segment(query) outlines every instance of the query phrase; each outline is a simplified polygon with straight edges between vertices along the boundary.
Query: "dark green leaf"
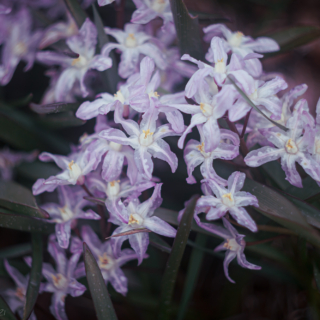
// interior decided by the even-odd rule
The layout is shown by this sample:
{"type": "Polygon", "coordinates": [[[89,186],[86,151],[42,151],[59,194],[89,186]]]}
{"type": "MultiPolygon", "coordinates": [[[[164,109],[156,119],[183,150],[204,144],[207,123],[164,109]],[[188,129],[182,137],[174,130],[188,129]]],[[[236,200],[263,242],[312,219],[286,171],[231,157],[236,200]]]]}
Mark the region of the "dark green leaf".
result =
{"type": "Polygon", "coordinates": [[[164,241],[161,237],[154,233],[150,233],[149,238],[150,244],[155,247],[159,249],[164,252],[169,253],[171,252],[171,248],[166,241],[164,241]]]}
{"type": "MultiPolygon", "coordinates": [[[[107,87],[107,91],[111,93],[115,93],[117,90],[117,85],[120,80],[118,73],[118,65],[114,52],[110,52],[109,56],[112,60],[112,67],[104,71],[103,74],[106,81],[107,87]]],[[[98,34],[98,43],[100,51],[101,51],[102,47],[109,42],[109,38],[107,34],[105,33],[103,23],[99,14],[96,8],[96,5],[92,5],[94,17],[94,22],[96,26],[98,34]]]]}
{"type": "Polygon", "coordinates": [[[100,270],[96,261],[86,243],[83,244],[84,259],[87,279],[89,287],[94,304],[98,320],[116,320],[117,318],[103,278],[100,270]]]}
{"type": "MultiPolygon", "coordinates": [[[[188,309],[189,303],[196,285],[202,263],[204,252],[194,248],[191,254],[186,277],[178,314],[177,319],[182,320],[184,317],[188,309]]],[[[205,246],[206,240],[206,236],[202,234],[198,233],[195,242],[196,245],[201,246],[205,246]]]]}
{"type": "Polygon", "coordinates": [[[7,304],[1,296],[0,297],[0,318],[4,320],[17,320],[17,319],[7,304]]]}
{"type": "Polygon", "coordinates": [[[318,291],[320,292],[320,271],[317,265],[316,264],[316,263],[313,264],[313,268],[314,276],[315,280],[318,291]]]}
{"type": "Polygon", "coordinates": [[[52,129],[58,129],[72,127],[79,126],[83,125],[86,121],[75,117],[73,113],[69,113],[66,112],[55,115],[50,115],[43,117],[39,117],[37,120],[38,123],[47,128],[52,129]]]}
{"type": "MultiPolygon", "coordinates": [[[[8,247],[1,250],[0,251],[0,259],[7,259],[19,257],[30,253],[32,250],[31,244],[29,243],[24,243],[26,244],[21,244],[13,246],[8,247]]],[[[1,217],[0,215],[0,219],[1,221],[1,217]]]]}
{"type": "Polygon", "coordinates": [[[220,16],[222,15],[209,13],[201,12],[197,11],[189,10],[189,13],[193,16],[197,16],[199,21],[204,22],[208,22],[212,24],[217,23],[222,23],[231,22],[230,19],[220,16]]]}
{"type": "Polygon", "coordinates": [[[305,200],[314,196],[320,192],[320,188],[316,182],[317,181],[313,180],[310,176],[307,176],[307,177],[303,179],[303,188],[298,188],[292,185],[285,189],[285,192],[291,195],[300,199],[305,200]]]}
{"type": "Polygon", "coordinates": [[[0,207],[0,227],[29,232],[39,232],[49,234],[54,233],[54,224],[47,222],[46,220],[33,218],[16,214],[6,213],[2,212],[6,209],[2,210],[0,207]]]}
{"type": "Polygon", "coordinates": [[[92,197],[88,196],[84,196],[83,198],[89,201],[97,204],[102,205],[104,206],[105,204],[105,199],[92,197]]]}
{"type": "Polygon", "coordinates": [[[42,209],[38,207],[36,202],[30,190],[21,185],[15,183],[17,182],[0,180],[0,206],[14,211],[20,214],[25,214],[33,217],[44,218],[49,218],[49,215],[42,209]]]}
{"type": "Polygon", "coordinates": [[[181,55],[186,54],[190,54],[194,59],[204,60],[204,56],[199,27],[198,18],[196,17],[191,17],[183,1],[181,0],[170,0],[171,9],[173,14],[174,21],[178,39],[178,43],[181,55]]]}
{"type": "Polygon", "coordinates": [[[72,103],[59,102],[50,104],[45,105],[41,105],[32,103],[30,105],[31,110],[39,114],[44,114],[57,113],[71,111],[75,111],[79,108],[80,104],[81,103],[72,103]]]}
{"type": "Polygon", "coordinates": [[[151,231],[150,230],[145,228],[140,228],[142,229],[138,228],[140,229],[135,229],[128,231],[117,234],[112,235],[105,239],[107,239],[115,237],[119,237],[127,235],[130,235],[143,232],[153,232],[151,231]]]}
{"type": "Polygon", "coordinates": [[[284,190],[292,185],[286,180],[285,179],[286,177],[284,172],[279,162],[277,161],[273,161],[266,163],[260,167],[268,174],[268,175],[270,179],[274,181],[277,185],[277,186],[283,190],[284,190]]]}
{"type": "Polygon", "coordinates": [[[85,21],[85,20],[87,17],[86,13],[85,12],[81,7],[80,3],[76,0],[64,0],[65,3],[67,7],[75,21],[79,29],[81,27],[85,21]]]}
{"type": "Polygon", "coordinates": [[[22,107],[28,105],[28,104],[31,100],[33,98],[33,94],[31,93],[26,96],[22,98],[9,102],[9,105],[15,107],[22,107]]]}
{"type": "Polygon", "coordinates": [[[32,264],[30,276],[26,294],[26,302],[24,311],[23,320],[27,320],[29,317],[33,309],[37,299],[39,291],[41,279],[42,272],[43,250],[42,235],[38,233],[32,233],[32,264]]]}
{"type": "Polygon", "coordinates": [[[30,163],[26,162],[23,163],[17,167],[16,168],[17,172],[22,175],[32,180],[36,180],[40,178],[42,178],[46,179],[61,172],[61,169],[56,166],[55,164],[51,163],[42,162],[38,161],[35,161],[30,163]]]}
{"type": "Polygon", "coordinates": [[[228,76],[228,78],[232,83],[235,87],[236,89],[247,103],[264,117],[272,123],[281,129],[285,131],[288,131],[289,129],[274,121],[265,115],[247,96],[239,87],[232,78],[233,77],[228,76]]]}
{"type": "Polygon", "coordinates": [[[198,198],[198,196],[193,196],[182,217],[178,227],[177,234],[174,240],[173,246],[166,267],[165,272],[163,276],[161,292],[160,301],[160,306],[159,310],[158,319],[163,320],[168,319],[170,314],[171,306],[171,302],[177,276],[181,261],[187,242],[191,228],[195,206],[198,198]]]}

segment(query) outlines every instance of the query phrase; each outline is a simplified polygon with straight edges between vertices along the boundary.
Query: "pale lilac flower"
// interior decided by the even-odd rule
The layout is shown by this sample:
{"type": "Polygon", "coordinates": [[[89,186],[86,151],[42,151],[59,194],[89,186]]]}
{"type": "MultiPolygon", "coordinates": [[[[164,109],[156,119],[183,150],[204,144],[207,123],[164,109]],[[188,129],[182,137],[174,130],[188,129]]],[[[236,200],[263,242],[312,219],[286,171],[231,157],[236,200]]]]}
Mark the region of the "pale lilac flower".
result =
{"type": "Polygon", "coordinates": [[[56,176],[52,176],[47,179],[38,179],[33,186],[33,194],[37,195],[46,191],[51,192],[59,185],[66,185],[70,184],[75,185],[75,184],[82,185],[85,179],[85,175],[92,171],[96,169],[100,161],[101,160],[91,157],[90,162],[89,160],[90,152],[86,151],[75,152],[68,156],[54,155],[50,153],[44,152],[39,155],[39,159],[46,162],[50,161],[54,161],[58,167],[64,170],[56,176]]]}
{"type": "MultiPolygon", "coordinates": [[[[126,295],[128,290],[128,280],[121,268],[124,264],[131,260],[137,259],[137,254],[133,250],[129,249],[125,249],[120,252],[118,257],[115,257],[112,249],[111,240],[102,243],[98,237],[94,232],[89,226],[83,226],[81,230],[81,234],[83,241],[87,244],[96,260],[101,271],[103,277],[107,286],[109,281],[116,291],[122,294],[122,295],[126,295]]],[[[84,263],[80,263],[76,271],[77,275],[81,276],[85,276],[85,268],[84,263]]],[[[143,257],[146,258],[147,254],[143,257]]]]}
{"type": "MultiPolygon", "coordinates": [[[[24,311],[26,300],[26,293],[28,285],[29,280],[29,276],[24,276],[15,268],[10,265],[6,259],[4,259],[4,266],[6,270],[15,283],[16,287],[15,289],[10,288],[3,291],[0,289],[0,293],[4,298],[13,313],[17,312],[21,319],[23,318],[24,311]]],[[[36,320],[35,312],[32,312],[29,318],[31,320],[36,320]]]]}
{"type": "MultiPolygon", "coordinates": [[[[5,42],[2,51],[2,64],[0,67],[0,81],[1,85],[5,85],[9,83],[17,66],[21,60],[25,61],[27,64],[24,69],[25,72],[32,68],[35,58],[37,49],[41,40],[43,32],[39,30],[32,32],[31,29],[32,23],[32,19],[29,12],[26,8],[23,8],[14,15],[10,16],[6,22],[7,33],[5,39],[1,39],[5,42]]],[[[4,19],[2,15],[0,19],[4,19]]]]}
{"type": "Polygon", "coordinates": [[[202,142],[197,141],[192,139],[188,141],[185,147],[184,152],[184,159],[186,163],[187,167],[188,176],[187,181],[190,184],[196,183],[196,179],[192,175],[192,173],[197,166],[201,164],[200,169],[202,176],[206,179],[210,179],[214,180],[219,184],[225,186],[227,185],[227,181],[219,176],[218,176],[213,167],[212,163],[214,159],[218,159],[231,160],[238,156],[239,152],[239,147],[240,141],[238,135],[228,130],[224,129],[217,129],[220,130],[220,142],[214,150],[210,152],[205,152],[205,145],[202,130],[199,130],[202,142]],[[233,144],[225,142],[225,140],[233,142],[233,144]]]}
{"type": "MultiPolygon", "coordinates": [[[[315,135],[314,146],[313,144],[312,155],[313,159],[317,162],[318,166],[320,166],[320,100],[319,98],[316,108],[316,118],[315,135]]],[[[320,181],[316,181],[319,185],[320,187],[320,181]]]]}
{"type": "Polygon", "coordinates": [[[133,120],[124,120],[121,114],[121,109],[116,107],[115,114],[115,122],[120,123],[130,136],[128,138],[121,130],[115,129],[108,129],[101,132],[100,136],[105,139],[123,145],[130,145],[134,150],[134,159],[139,172],[144,175],[145,175],[146,179],[151,180],[153,169],[153,163],[151,159],[152,156],[165,161],[170,165],[172,172],[175,172],[178,164],[178,160],[175,154],[170,149],[169,144],[162,139],[165,137],[178,135],[171,127],[171,125],[166,124],[156,128],[156,121],[158,117],[158,111],[151,107],[143,116],[140,126],[133,120]]]}
{"type": "Polygon", "coordinates": [[[10,13],[12,9],[12,7],[7,4],[0,4],[0,14],[4,14],[5,15],[10,13]]]}
{"type": "Polygon", "coordinates": [[[165,24],[174,20],[172,14],[169,0],[133,0],[137,8],[137,10],[133,12],[131,20],[132,23],[145,24],[149,22],[157,17],[161,17],[164,21],[164,25],[165,24]]]}
{"type": "MultiPolygon", "coordinates": [[[[243,58],[249,54],[255,52],[261,53],[278,51],[280,48],[276,41],[270,38],[266,37],[258,37],[256,40],[248,36],[244,36],[242,32],[234,32],[230,31],[227,27],[221,24],[215,24],[204,28],[203,30],[206,35],[204,39],[207,41],[211,40],[213,36],[218,36],[222,34],[226,40],[224,40],[224,45],[227,52],[231,51],[238,54],[243,58]]],[[[254,58],[255,59],[245,60],[246,69],[252,76],[257,77],[261,76],[262,71],[262,67],[261,63],[258,59],[254,58]]],[[[209,62],[213,52],[209,50],[206,58],[209,62]]]]}
{"type": "Polygon", "coordinates": [[[238,263],[241,267],[253,270],[260,270],[262,267],[249,263],[246,259],[244,253],[244,249],[246,244],[244,240],[244,235],[239,234],[235,228],[231,224],[226,218],[222,218],[224,226],[228,231],[229,235],[225,236],[225,240],[222,244],[215,248],[215,252],[226,250],[226,253],[223,265],[224,265],[224,271],[225,275],[230,282],[235,283],[229,276],[228,267],[230,262],[236,257],[238,263]]]}
{"type": "MultiPolygon", "coordinates": [[[[151,197],[146,201],[142,203],[137,199],[130,199],[126,207],[120,200],[116,203],[116,208],[107,206],[111,214],[109,221],[117,225],[121,225],[112,233],[115,235],[124,232],[134,230],[147,228],[151,231],[167,237],[175,237],[177,231],[167,223],[155,216],[153,216],[154,210],[158,208],[162,203],[161,192],[161,188],[162,184],[157,184],[151,197]]],[[[149,242],[149,236],[147,232],[142,232],[138,233],[117,237],[111,239],[115,256],[119,257],[122,244],[125,240],[129,239],[130,244],[138,256],[138,262],[141,263],[145,255],[149,242]]]]}
{"type": "Polygon", "coordinates": [[[105,26],[105,32],[115,38],[119,43],[109,43],[104,46],[101,51],[103,55],[108,57],[111,50],[116,49],[120,50],[122,52],[119,67],[119,75],[123,78],[127,78],[135,72],[138,66],[140,54],[153,58],[158,68],[164,70],[167,65],[163,54],[158,46],[151,42],[153,38],[142,31],[141,25],[130,24],[126,24],[123,31],[119,29],[112,29],[105,26]]]}
{"type": "Polygon", "coordinates": [[[120,2],[120,0],[98,0],[98,4],[99,6],[103,6],[113,3],[115,1],[118,5],[120,2]]]}
{"type": "Polygon", "coordinates": [[[245,174],[240,172],[234,172],[228,179],[228,185],[227,189],[218,184],[215,180],[209,179],[203,180],[211,189],[215,196],[207,195],[202,197],[197,201],[196,210],[197,213],[204,212],[206,208],[210,207],[206,217],[207,220],[216,220],[224,216],[228,211],[236,221],[240,224],[255,232],[257,231],[257,227],[254,221],[243,207],[244,206],[253,205],[251,206],[259,207],[257,198],[248,192],[239,191],[242,189],[245,179],[245,174]]]}
{"type": "MultiPolygon", "coordinates": [[[[82,252],[80,251],[74,252],[68,261],[65,250],[60,247],[54,240],[54,236],[49,238],[48,251],[54,260],[56,265],[56,270],[48,263],[43,263],[42,272],[47,281],[46,283],[41,283],[40,292],[53,292],[50,309],[51,313],[59,320],[68,320],[65,310],[65,297],[69,294],[73,297],[81,296],[86,291],[86,287],[78,282],[75,278],[74,274],[77,264],[82,252]]],[[[30,266],[32,262],[31,256],[24,259],[30,266]]]]}
{"type": "Polygon", "coordinates": [[[35,160],[38,154],[38,151],[34,151],[30,153],[22,152],[17,152],[13,151],[6,147],[1,150],[0,151],[0,175],[1,179],[6,180],[11,180],[13,176],[13,168],[18,165],[22,162],[31,162],[35,160]]]}
{"type": "Polygon", "coordinates": [[[82,209],[91,203],[83,198],[86,194],[84,190],[80,188],[71,188],[67,186],[61,186],[58,188],[59,204],[55,203],[47,203],[41,206],[45,210],[49,213],[51,220],[47,220],[50,222],[55,223],[55,231],[56,237],[58,241],[59,246],[65,249],[68,248],[71,234],[71,229],[74,228],[77,221],[77,219],[88,219],[99,220],[101,217],[90,209],[86,211],[82,209]]]}
{"type": "Polygon", "coordinates": [[[311,176],[315,181],[320,181],[320,168],[315,160],[310,154],[314,145],[315,137],[315,131],[313,128],[314,120],[309,113],[306,101],[304,99],[297,102],[292,115],[286,122],[286,127],[290,129],[286,132],[276,127],[269,129],[261,130],[261,133],[277,147],[272,147],[266,146],[256,150],[251,151],[245,158],[244,160],[248,166],[257,167],[265,163],[281,158],[281,165],[286,175],[286,179],[294,186],[302,188],[302,181],[295,164],[297,162],[304,168],[305,172],[311,176]]]}
{"type": "Polygon", "coordinates": [[[81,88],[82,96],[85,97],[89,94],[84,81],[88,70],[93,69],[100,71],[104,71],[112,66],[112,61],[109,57],[105,57],[101,55],[95,55],[95,49],[97,42],[97,31],[95,25],[87,18],[79,31],[79,33],[67,39],[66,43],[71,50],[79,55],[79,57],[75,59],[71,58],[64,54],[50,51],[37,52],[37,60],[48,65],[61,65],[64,69],[57,82],[55,89],[55,97],[56,101],[64,101],[65,97],[68,95],[74,84],[78,80],[81,88]]]}

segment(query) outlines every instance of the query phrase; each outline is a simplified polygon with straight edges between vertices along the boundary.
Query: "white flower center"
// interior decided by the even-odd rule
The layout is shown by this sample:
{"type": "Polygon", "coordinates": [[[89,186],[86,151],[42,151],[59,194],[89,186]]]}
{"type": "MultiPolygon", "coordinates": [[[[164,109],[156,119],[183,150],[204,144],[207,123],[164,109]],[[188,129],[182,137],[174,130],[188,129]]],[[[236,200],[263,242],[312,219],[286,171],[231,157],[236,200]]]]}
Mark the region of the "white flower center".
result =
{"type": "Polygon", "coordinates": [[[148,146],[152,144],[153,142],[153,132],[150,132],[150,129],[146,129],[148,130],[143,130],[143,132],[144,133],[140,134],[139,141],[142,146],[148,146]]]}
{"type": "Polygon", "coordinates": [[[254,100],[258,98],[258,93],[257,89],[248,97],[252,100],[254,100]]]}
{"type": "Polygon", "coordinates": [[[113,180],[115,181],[108,182],[107,186],[106,195],[109,197],[117,197],[120,191],[120,180],[113,180]]]}
{"type": "Polygon", "coordinates": [[[200,103],[200,108],[204,116],[209,117],[213,114],[213,106],[209,104],[205,103],[200,103]]]}
{"type": "Polygon", "coordinates": [[[239,32],[237,32],[233,33],[233,34],[228,41],[230,45],[230,46],[235,47],[239,47],[241,44],[242,43],[243,33],[239,32]]]}
{"type": "Polygon", "coordinates": [[[100,268],[100,269],[109,270],[113,268],[114,264],[114,260],[108,256],[107,255],[106,253],[103,253],[103,256],[99,255],[98,258],[99,259],[98,264],[100,268]]]}
{"type": "Polygon", "coordinates": [[[120,151],[122,149],[122,145],[114,142],[110,142],[109,146],[112,150],[116,151],[120,151]]]}
{"type": "Polygon", "coordinates": [[[317,139],[316,137],[315,142],[315,149],[316,153],[320,155],[320,139],[317,139]]]}
{"type": "Polygon", "coordinates": [[[233,237],[232,239],[228,239],[226,243],[223,246],[227,249],[232,251],[236,251],[240,249],[241,247],[233,237]]]}
{"type": "Polygon", "coordinates": [[[78,58],[72,60],[72,61],[71,65],[78,68],[82,68],[87,66],[88,62],[88,61],[85,57],[80,55],[78,58]]]}
{"type": "Polygon", "coordinates": [[[120,101],[123,105],[125,101],[125,98],[120,90],[115,94],[114,95],[114,99],[120,101]]]}
{"type": "Polygon", "coordinates": [[[72,211],[71,211],[69,207],[65,206],[61,208],[59,208],[59,210],[60,212],[63,220],[66,221],[71,220],[74,215],[72,211]]]}
{"type": "Polygon", "coordinates": [[[66,289],[68,285],[68,281],[66,277],[60,273],[56,274],[58,275],[52,275],[52,277],[53,283],[56,288],[60,290],[66,289]]]}
{"type": "Polygon", "coordinates": [[[154,92],[149,92],[148,94],[149,98],[157,98],[157,100],[160,96],[156,91],[154,92]]]}
{"type": "Polygon", "coordinates": [[[196,147],[202,155],[206,158],[210,156],[210,153],[206,153],[204,150],[204,142],[202,142],[202,143],[196,146],[196,147]]]}
{"type": "Polygon", "coordinates": [[[82,174],[82,171],[79,165],[72,160],[68,165],[68,167],[70,179],[76,182],[82,174]]]}
{"type": "Polygon", "coordinates": [[[15,293],[15,296],[19,298],[20,300],[24,302],[25,300],[26,291],[25,288],[19,287],[18,287],[15,293]]]}
{"type": "Polygon", "coordinates": [[[223,59],[222,59],[217,62],[215,64],[214,68],[217,73],[226,73],[226,65],[223,59]]]}
{"type": "Polygon", "coordinates": [[[144,220],[143,219],[139,214],[135,213],[134,213],[129,216],[128,225],[129,225],[134,228],[141,228],[141,224],[142,225],[144,220]]]}
{"type": "Polygon", "coordinates": [[[231,193],[227,193],[222,195],[222,200],[223,204],[227,206],[227,207],[231,207],[234,206],[234,199],[231,193]]]}
{"type": "Polygon", "coordinates": [[[125,41],[125,46],[129,48],[133,48],[137,46],[137,41],[133,33],[129,33],[125,41]]]}
{"type": "Polygon", "coordinates": [[[165,8],[167,5],[167,1],[165,0],[156,0],[152,3],[151,7],[153,10],[159,13],[162,13],[165,9],[165,8]]]}
{"type": "Polygon", "coordinates": [[[285,145],[286,152],[290,154],[296,154],[298,151],[299,150],[296,144],[292,139],[288,139],[288,140],[285,145]]]}
{"type": "Polygon", "coordinates": [[[21,41],[15,45],[13,49],[13,53],[17,56],[23,56],[27,53],[28,49],[25,43],[21,41]]]}

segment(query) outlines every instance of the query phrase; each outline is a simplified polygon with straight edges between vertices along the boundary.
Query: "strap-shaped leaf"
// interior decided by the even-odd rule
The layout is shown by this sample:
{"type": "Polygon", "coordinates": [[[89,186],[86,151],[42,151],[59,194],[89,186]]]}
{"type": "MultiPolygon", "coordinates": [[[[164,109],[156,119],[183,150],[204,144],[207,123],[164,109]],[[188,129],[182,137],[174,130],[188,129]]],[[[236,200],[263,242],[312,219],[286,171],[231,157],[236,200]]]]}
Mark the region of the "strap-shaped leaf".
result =
{"type": "Polygon", "coordinates": [[[178,43],[181,55],[185,54],[189,54],[193,57],[200,60],[204,60],[204,55],[201,40],[199,26],[198,17],[191,17],[183,1],[181,0],[170,0],[171,9],[173,16],[178,39],[178,43]]]}
{"type": "Polygon", "coordinates": [[[172,248],[171,253],[167,262],[165,272],[163,276],[161,292],[160,301],[160,305],[158,319],[160,320],[164,320],[169,318],[171,309],[171,302],[173,294],[177,276],[181,261],[187,242],[191,228],[192,224],[195,206],[199,196],[193,196],[182,217],[178,227],[177,234],[174,241],[172,248]]]}
{"type": "Polygon", "coordinates": [[[38,233],[32,233],[32,263],[30,276],[26,294],[26,302],[24,311],[23,320],[27,320],[29,317],[33,309],[37,299],[39,291],[42,273],[43,249],[42,235],[38,233]]]}
{"type": "Polygon", "coordinates": [[[86,243],[83,243],[84,260],[85,264],[86,275],[89,287],[96,312],[98,320],[118,320],[110,298],[103,278],[100,270],[96,261],[86,243]]]}
{"type": "Polygon", "coordinates": [[[80,126],[87,122],[78,118],[72,113],[68,112],[63,112],[63,113],[52,115],[48,115],[44,117],[39,117],[37,120],[38,123],[46,127],[46,128],[53,129],[55,130],[64,128],[80,126]]]}
{"type": "Polygon", "coordinates": [[[37,161],[36,161],[29,163],[30,162],[25,162],[20,165],[16,168],[18,173],[19,174],[32,180],[36,180],[40,178],[42,178],[46,179],[61,172],[61,169],[54,164],[53,163],[49,163],[37,161]]]}
{"type": "Polygon", "coordinates": [[[65,3],[70,12],[74,19],[78,27],[81,28],[82,25],[87,17],[86,13],[85,12],[81,7],[80,3],[76,0],[64,0],[65,3]]]}
{"type": "Polygon", "coordinates": [[[24,243],[26,244],[21,244],[8,247],[1,250],[0,251],[0,259],[7,259],[19,257],[28,254],[32,251],[32,248],[30,243],[24,243]]]}
{"type": "Polygon", "coordinates": [[[14,211],[17,213],[39,218],[49,218],[48,213],[38,207],[36,202],[30,190],[21,185],[16,183],[12,181],[8,181],[0,180],[0,206],[14,211]]]}
{"type": "Polygon", "coordinates": [[[4,213],[2,209],[0,207],[0,227],[29,232],[37,232],[49,234],[54,233],[54,224],[50,223],[45,220],[41,219],[33,218],[12,213],[4,213]]]}
{"type": "Polygon", "coordinates": [[[171,248],[168,243],[161,238],[161,237],[154,233],[150,233],[149,237],[149,241],[151,245],[155,247],[164,252],[169,253],[171,252],[171,248]]]}
{"type": "MultiPolygon", "coordinates": [[[[189,262],[185,283],[181,300],[179,309],[178,314],[177,320],[182,320],[187,312],[189,303],[195,288],[196,284],[199,274],[202,263],[204,252],[194,248],[192,251],[189,262]]],[[[202,234],[198,233],[195,242],[196,245],[201,246],[205,246],[206,236],[202,234]]]]}
{"type": "Polygon", "coordinates": [[[0,295],[0,319],[7,320],[17,320],[17,319],[11,310],[8,305],[0,295]]]}
{"type": "Polygon", "coordinates": [[[42,105],[37,104],[33,103],[30,103],[30,106],[31,110],[39,114],[44,114],[57,113],[71,111],[76,111],[80,105],[80,103],[72,103],[59,102],[50,104],[42,105]]]}
{"type": "Polygon", "coordinates": [[[289,129],[274,121],[265,115],[247,96],[235,82],[230,75],[228,78],[233,85],[234,85],[236,89],[247,103],[264,117],[272,123],[281,129],[285,131],[288,131],[289,129]]]}

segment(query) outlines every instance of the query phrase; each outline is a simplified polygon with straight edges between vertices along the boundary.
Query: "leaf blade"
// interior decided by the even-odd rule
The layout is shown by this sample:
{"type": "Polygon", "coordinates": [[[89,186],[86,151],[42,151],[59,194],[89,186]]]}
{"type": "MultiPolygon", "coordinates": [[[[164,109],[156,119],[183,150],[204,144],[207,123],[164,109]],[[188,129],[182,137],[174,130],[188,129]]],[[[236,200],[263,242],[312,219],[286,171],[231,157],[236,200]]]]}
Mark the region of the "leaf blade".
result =
{"type": "Polygon", "coordinates": [[[76,0],[64,0],[65,3],[70,12],[74,19],[78,27],[80,29],[84,22],[87,17],[87,15],[85,12],[81,7],[78,1],[76,0]]]}
{"type": "Polygon", "coordinates": [[[8,305],[0,295],[0,315],[1,319],[6,320],[17,320],[17,319],[11,310],[8,305]]]}

